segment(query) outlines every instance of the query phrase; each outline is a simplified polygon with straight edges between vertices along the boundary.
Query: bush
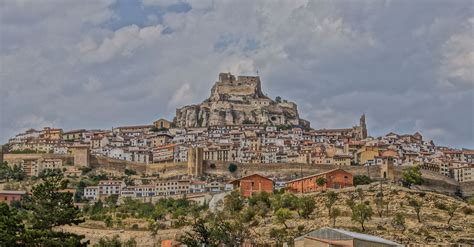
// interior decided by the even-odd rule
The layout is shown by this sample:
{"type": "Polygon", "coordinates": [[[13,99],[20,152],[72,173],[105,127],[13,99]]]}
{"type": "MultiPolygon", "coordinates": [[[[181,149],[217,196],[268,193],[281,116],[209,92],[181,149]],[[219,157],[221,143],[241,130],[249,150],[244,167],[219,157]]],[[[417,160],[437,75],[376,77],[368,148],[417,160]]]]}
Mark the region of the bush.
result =
{"type": "Polygon", "coordinates": [[[246,119],[244,120],[243,120],[242,124],[253,124],[255,123],[250,120],[246,119]]]}
{"type": "Polygon", "coordinates": [[[138,223],[137,225],[136,223],[132,225],[131,229],[136,230],[140,229],[139,228],[138,223]]]}
{"type": "Polygon", "coordinates": [[[373,181],[372,180],[369,176],[365,175],[356,175],[356,177],[355,175],[353,179],[354,181],[354,186],[360,185],[364,185],[369,184],[373,181]]]}
{"type": "Polygon", "coordinates": [[[472,196],[468,198],[467,197],[466,201],[468,204],[473,205],[474,205],[474,196],[472,196]]]}
{"type": "Polygon", "coordinates": [[[108,247],[122,246],[120,239],[118,235],[114,235],[112,238],[106,237],[100,238],[98,243],[93,246],[95,247],[108,247]]]}
{"type": "Polygon", "coordinates": [[[435,204],[434,204],[437,209],[443,210],[447,210],[447,208],[446,204],[439,201],[436,201],[435,204]]]}
{"type": "Polygon", "coordinates": [[[229,164],[228,168],[229,172],[233,173],[236,172],[238,167],[234,163],[230,163],[232,164],[229,164]]]}
{"type": "Polygon", "coordinates": [[[126,168],[124,172],[125,174],[126,175],[128,176],[135,175],[137,174],[135,170],[127,169],[126,168]]]}
{"type": "Polygon", "coordinates": [[[462,210],[465,215],[469,215],[473,214],[474,211],[471,207],[467,206],[462,209],[462,210]]]}

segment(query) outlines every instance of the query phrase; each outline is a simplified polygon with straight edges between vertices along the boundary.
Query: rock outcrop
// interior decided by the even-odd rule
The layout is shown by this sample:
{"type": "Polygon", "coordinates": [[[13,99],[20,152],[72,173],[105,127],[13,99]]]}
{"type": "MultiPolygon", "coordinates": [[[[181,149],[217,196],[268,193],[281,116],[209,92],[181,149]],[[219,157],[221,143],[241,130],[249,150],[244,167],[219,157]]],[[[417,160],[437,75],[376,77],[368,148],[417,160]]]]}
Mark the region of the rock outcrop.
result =
{"type": "Polygon", "coordinates": [[[288,101],[279,99],[273,100],[264,95],[261,89],[261,84],[259,76],[238,76],[237,79],[229,73],[220,73],[219,79],[212,88],[210,97],[200,104],[185,106],[176,110],[176,116],[173,123],[178,127],[202,127],[228,125],[253,124],[272,125],[299,125],[305,127],[309,127],[309,122],[299,118],[296,104],[288,101]]]}

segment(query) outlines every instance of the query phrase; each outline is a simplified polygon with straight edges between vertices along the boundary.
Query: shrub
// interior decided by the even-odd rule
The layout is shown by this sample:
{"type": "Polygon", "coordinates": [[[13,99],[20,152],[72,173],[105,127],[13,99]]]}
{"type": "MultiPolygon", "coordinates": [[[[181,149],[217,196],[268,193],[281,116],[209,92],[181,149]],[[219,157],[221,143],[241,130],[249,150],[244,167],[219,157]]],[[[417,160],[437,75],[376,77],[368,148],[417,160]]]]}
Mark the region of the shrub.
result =
{"type": "Polygon", "coordinates": [[[250,120],[246,119],[244,120],[243,120],[242,124],[253,124],[255,123],[250,120]]]}
{"type": "Polygon", "coordinates": [[[316,179],[316,184],[320,187],[322,187],[325,183],[326,185],[326,179],[324,177],[320,177],[316,179]]]}
{"type": "Polygon", "coordinates": [[[446,204],[439,201],[436,201],[435,204],[434,204],[437,209],[443,210],[447,210],[447,208],[446,204]]]}
{"type": "Polygon", "coordinates": [[[136,223],[132,225],[131,229],[136,230],[140,229],[139,228],[138,223],[137,225],[136,223]]]}
{"type": "Polygon", "coordinates": [[[124,173],[126,173],[124,174],[128,176],[135,175],[137,174],[135,170],[129,169],[125,169],[124,173]]]}
{"type": "Polygon", "coordinates": [[[229,172],[233,173],[236,172],[238,167],[234,163],[230,163],[232,164],[229,164],[228,168],[229,172]]]}
{"type": "Polygon", "coordinates": [[[474,211],[471,207],[467,206],[463,208],[462,211],[465,215],[471,215],[473,212],[474,211]]]}
{"type": "Polygon", "coordinates": [[[94,247],[98,247],[117,246],[122,246],[120,239],[118,235],[114,235],[112,238],[106,237],[100,238],[98,243],[94,245],[94,247]]]}
{"type": "Polygon", "coordinates": [[[354,186],[360,185],[364,185],[369,184],[373,181],[372,180],[369,176],[365,175],[356,175],[356,177],[355,175],[353,179],[354,183],[354,186]]]}
{"type": "Polygon", "coordinates": [[[474,205],[474,196],[472,196],[468,198],[467,197],[466,201],[468,204],[473,205],[474,205]]]}
{"type": "Polygon", "coordinates": [[[406,229],[405,218],[404,214],[401,212],[397,212],[394,218],[392,219],[391,224],[395,229],[400,230],[403,234],[406,229]]]}

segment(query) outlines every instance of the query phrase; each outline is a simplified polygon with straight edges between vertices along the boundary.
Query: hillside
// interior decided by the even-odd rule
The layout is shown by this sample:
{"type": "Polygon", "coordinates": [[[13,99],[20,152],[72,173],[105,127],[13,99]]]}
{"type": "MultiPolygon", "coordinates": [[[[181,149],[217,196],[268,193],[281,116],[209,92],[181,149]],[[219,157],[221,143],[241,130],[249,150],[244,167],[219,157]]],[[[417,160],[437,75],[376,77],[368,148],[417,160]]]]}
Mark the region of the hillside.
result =
{"type": "MultiPolygon", "coordinates": [[[[376,194],[380,192],[380,184],[374,184],[357,187],[362,189],[363,201],[368,201],[373,209],[374,215],[365,225],[366,233],[378,236],[404,244],[426,244],[455,243],[474,244],[474,217],[471,206],[459,199],[431,192],[422,192],[395,186],[383,185],[382,189],[384,200],[388,202],[388,212],[386,206],[383,207],[382,217],[379,217],[377,208],[374,201],[376,194]],[[396,213],[402,213],[405,218],[406,230],[402,233],[401,229],[395,229],[391,222],[396,213]],[[410,197],[423,202],[420,215],[421,223],[418,223],[415,211],[408,203],[410,197]],[[458,207],[449,225],[447,223],[449,217],[447,211],[439,209],[435,204],[437,202],[446,206],[457,205],[458,207]]],[[[326,226],[333,226],[328,216],[328,211],[325,205],[327,198],[327,191],[303,195],[311,197],[314,201],[316,208],[308,219],[303,219],[295,209],[290,210],[290,215],[285,223],[288,229],[278,221],[273,210],[268,209],[264,217],[259,216],[259,213],[249,218],[248,204],[238,213],[238,217],[230,212],[229,208],[225,208],[221,213],[227,222],[234,222],[248,218],[239,224],[243,224],[245,236],[247,240],[256,244],[270,244],[278,241],[291,239],[306,232],[326,226]]],[[[147,219],[133,219],[123,220],[122,224],[129,221],[140,225],[140,229],[133,230],[126,224],[114,229],[107,228],[103,222],[89,221],[80,226],[68,227],[62,229],[76,233],[85,234],[87,238],[96,243],[100,237],[118,235],[124,240],[134,237],[140,246],[152,246],[152,243],[158,243],[162,240],[176,237],[191,229],[196,217],[189,213],[186,217],[188,223],[181,227],[172,227],[175,220],[169,216],[160,222],[168,227],[158,231],[154,238],[147,229],[147,219]]],[[[340,209],[342,215],[336,218],[336,227],[352,231],[361,231],[359,224],[351,221],[351,210],[346,204],[346,200],[352,196],[357,203],[360,199],[358,191],[354,188],[347,188],[337,191],[338,198],[334,206],[340,209]]],[[[208,213],[201,212],[199,217],[204,217],[208,213]]],[[[271,196],[272,208],[275,196],[271,196]]]]}

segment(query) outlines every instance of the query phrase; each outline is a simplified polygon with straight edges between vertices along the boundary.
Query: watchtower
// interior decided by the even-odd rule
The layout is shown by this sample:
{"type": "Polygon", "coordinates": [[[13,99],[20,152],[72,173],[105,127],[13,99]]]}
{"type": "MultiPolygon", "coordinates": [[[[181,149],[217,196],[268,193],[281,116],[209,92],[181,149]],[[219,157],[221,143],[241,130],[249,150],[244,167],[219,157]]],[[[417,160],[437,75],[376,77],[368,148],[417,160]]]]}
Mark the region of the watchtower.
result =
{"type": "Polygon", "coordinates": [[[78,145],[70,148],[72,152],[74,159],[74,165],[80,167],[89,167],[90,165],[90,153],[89,146],[85,145],[78,145]]]}
{"type": "Polygon", "coordinates": [[[201,176],[203,173],[203,148],[197,147],[196,148],[190,147],[188,150],[188,175],[191,176],[201,176]]]}
{"type": "Polygon", "coordinates": [[[380,167],[380,175],[382,179],[390,181],[395,181],[395,174],[393,162],[393,158],[389,157],[386,161],[384,161],[382,165],[380,167]]]}

